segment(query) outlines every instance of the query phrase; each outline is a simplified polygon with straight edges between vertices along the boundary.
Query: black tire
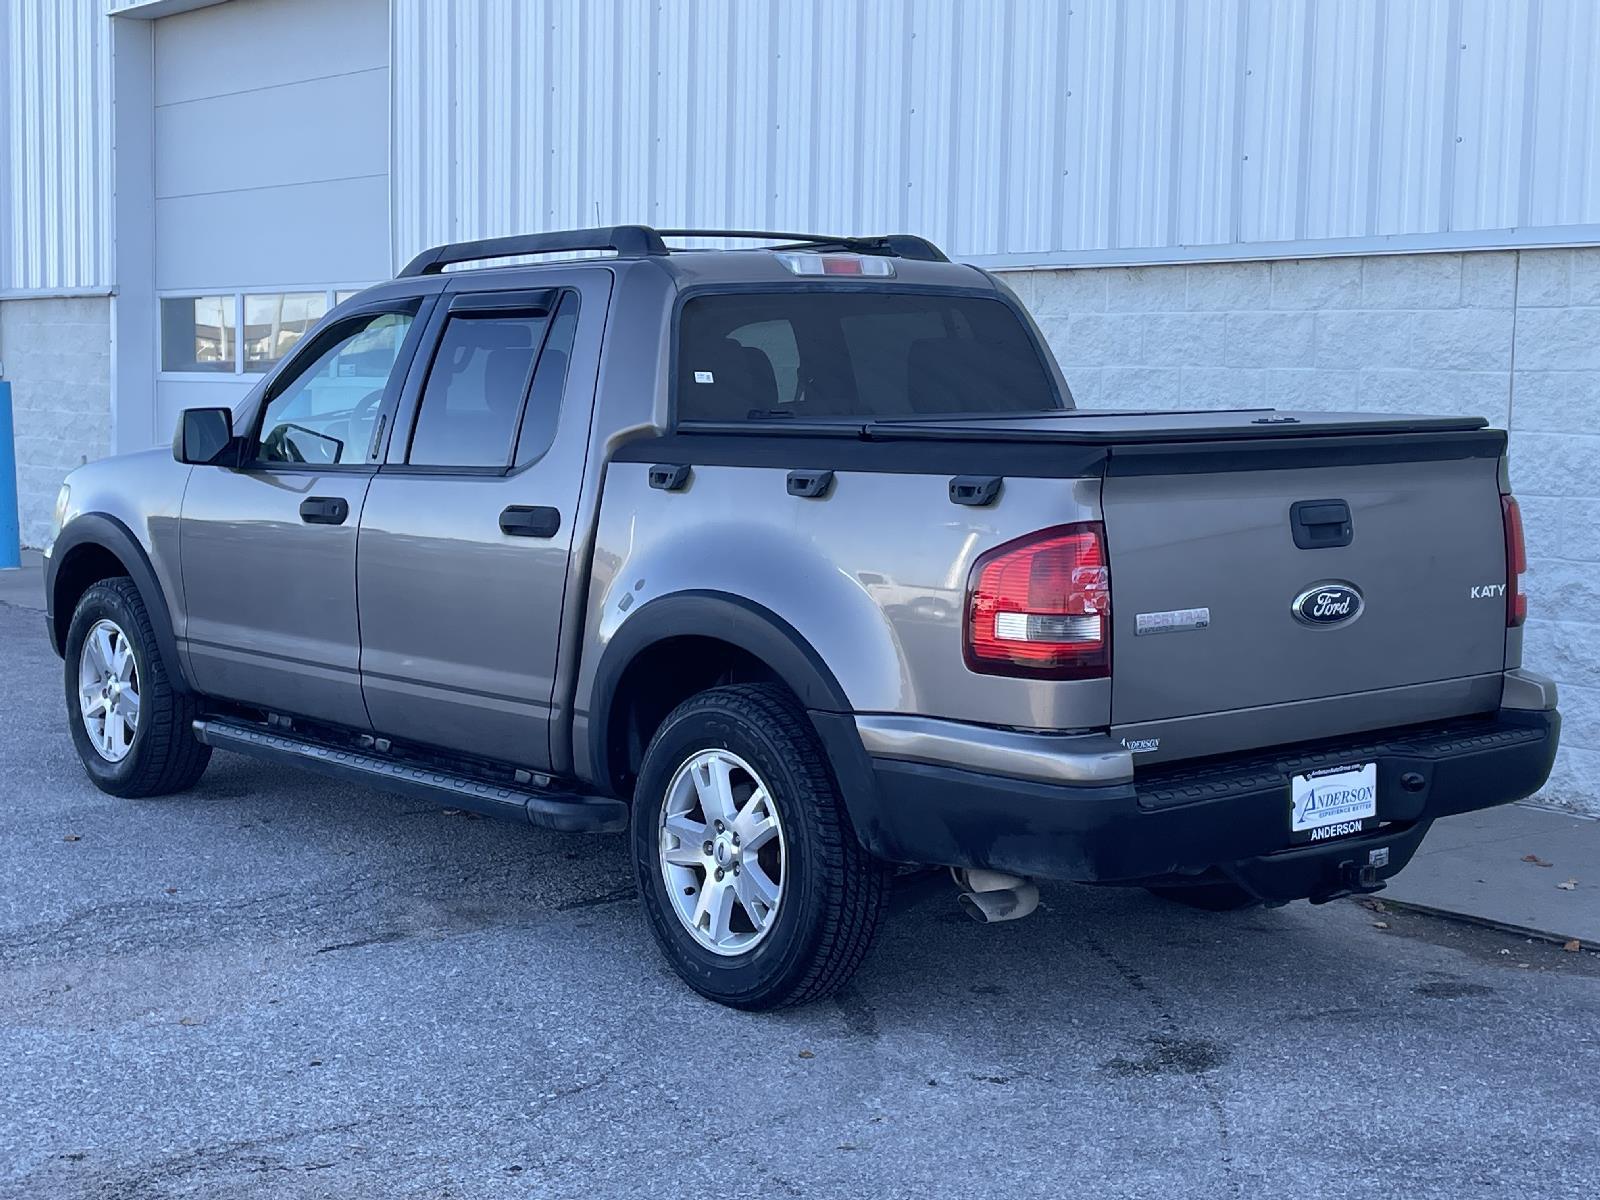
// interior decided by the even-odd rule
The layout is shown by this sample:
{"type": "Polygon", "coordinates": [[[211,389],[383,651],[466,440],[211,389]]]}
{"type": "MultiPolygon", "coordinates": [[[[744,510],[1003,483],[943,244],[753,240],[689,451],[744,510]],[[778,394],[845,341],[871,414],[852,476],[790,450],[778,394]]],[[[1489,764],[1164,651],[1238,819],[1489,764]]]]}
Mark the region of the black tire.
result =
{"type": "Polygon", "coordinates": [[[199,742],[193,734],[193,721],[200,715],[195,697],[175,690],[171,681],[173,668],[162,660],[145,604],[131,578],[119,577],[96,582],[82,595],[74,611],[66,642],[64,678],[68,723],[76,750],[91,781],[101,790],[120,797],[139,798],[167,795],[189,789],[199,780],[210,760],[211,748],[199,742]],[[141,708],[126,756],[114,762],[101,755],[91,741],[79,708],[78,677],[84,641],[90,630],[101,620],[110,620],[126,635],[136,666],[141,708]]]}
{"type": "Polygon", "coordinates": [[[1150,893],[1163,899],[1195,909],[1214,912],[1236,911],[1258,906],[1262,902],[1238,885],[1227,881],[1188,885],[1159,885],[1146,888],[1150,893]]]}
{"type": "Polygon", "coordinates": [[[805,1003],[832,994],[851,977],[867,953],[883,913],[889,890],[889,870],[864,849],[849,822],[824,750],[804,711],[784,688],[764,684],[720,687],[689,698],[667,717],[647,748],[636,788],[631,839],[638,887],[654,935],[668,961],[689,985],[708,998],[739,1009],[764,1010],[805,1003]],[[725,749],[748,763],[764,782],[783,828],[785,855],[783,889],[770,930],[747,952],[725,956],[701,945],[676,914],[659,861],[660,824],[669,786],[681,766],[706,749],[725,749]]]}

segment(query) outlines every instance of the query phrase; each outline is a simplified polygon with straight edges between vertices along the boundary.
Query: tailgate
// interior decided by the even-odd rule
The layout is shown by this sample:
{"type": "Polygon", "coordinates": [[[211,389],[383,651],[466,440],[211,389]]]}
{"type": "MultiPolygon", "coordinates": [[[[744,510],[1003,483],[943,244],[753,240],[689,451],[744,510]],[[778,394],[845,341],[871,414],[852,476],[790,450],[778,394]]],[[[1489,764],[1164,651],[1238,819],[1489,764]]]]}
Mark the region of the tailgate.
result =
{"type": "MultiPolygon", "coordinates": [[[[1113,648],[1112,724],[1161,758],[1210,753],[1435,719],[1495,707],[1505,655],[1505,553],[1496,444],[1483,433],[1432,438],[1413,461],[1363,461],[1368,439],[1308,457],[1203,453],[1112,455],[1102,497],[1112,584],[1113,648]]],[[[1370,458],[1396,458],[1392,448],[1378,447],[1370,458]]]]}

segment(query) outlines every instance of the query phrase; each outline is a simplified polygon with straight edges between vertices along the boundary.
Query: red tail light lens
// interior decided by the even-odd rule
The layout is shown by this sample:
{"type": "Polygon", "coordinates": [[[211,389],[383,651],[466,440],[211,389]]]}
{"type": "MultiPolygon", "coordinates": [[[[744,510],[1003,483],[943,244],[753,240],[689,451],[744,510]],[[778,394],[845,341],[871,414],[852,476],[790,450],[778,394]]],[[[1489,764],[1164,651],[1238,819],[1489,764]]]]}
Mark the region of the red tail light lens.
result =
{"type": "Polygon", "coordinates": [[[973,567],[969,589],[965,647],[967,666],[976,672],[1060,679],[1101,678],[1110,674],[1110,583],[1103,528],[1099,522],[1085,522],[1041,531],[998,547],[979,558],[973,567]]]}
{"type": "Polygon", "coordinates": [[[1513,628],[1522,626],[1527,616],[1527,598],[1520,590],[1520,578],[1527,566],[1525,541],[1519,506],[1514,497],[1503,494],[1502,502],[1507,571],[1506,595],[1507,601],[1507,626],[1513,628]]]}

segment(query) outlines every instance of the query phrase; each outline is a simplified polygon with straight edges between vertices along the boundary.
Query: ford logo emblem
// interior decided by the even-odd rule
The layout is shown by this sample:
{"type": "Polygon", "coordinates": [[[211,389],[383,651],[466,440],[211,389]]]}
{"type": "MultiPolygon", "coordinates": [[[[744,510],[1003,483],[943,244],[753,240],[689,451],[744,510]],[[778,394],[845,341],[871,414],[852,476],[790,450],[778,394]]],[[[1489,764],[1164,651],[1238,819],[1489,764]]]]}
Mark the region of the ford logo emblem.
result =
{"type": "Polygon", "coordinates": [[[1323,582],[1309,587],[1294,599],[1291,610],[1298,621],[1311,626],[1326,627],[1347,623],[1357,618],[1364,609],[1364,599],[1360,591],[1352,584],[1336,582],[1323,582]]]}

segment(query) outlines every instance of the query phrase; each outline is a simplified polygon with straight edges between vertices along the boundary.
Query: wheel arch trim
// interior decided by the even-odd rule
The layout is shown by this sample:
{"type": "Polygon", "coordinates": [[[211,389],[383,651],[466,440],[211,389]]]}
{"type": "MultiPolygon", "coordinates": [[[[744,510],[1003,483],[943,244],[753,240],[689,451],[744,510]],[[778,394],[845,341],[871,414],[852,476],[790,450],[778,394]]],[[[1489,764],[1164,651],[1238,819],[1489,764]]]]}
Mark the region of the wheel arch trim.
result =
{"type": "Polygon", "coordinates": [[[810,643],[784,618],[762,605],[735,594],[708,590],[693,590],[669,594],[649,601],[629,616],[610,638],[598,664],[590,692],[587,766],[593,783],[609,787],[614,720],[621,682],[636,659],[655,645],[680,637],[703,637],[727,643],[762,661],[796,696],[804,708],[813,712],[850,712],[852,707],[836,677],[810,643]]]}
{"type": "Polygon", "coordinates": [[[127,526],[115,517],[101,512],[87,512],[74,517],[60,532],[46,561],[45,590],[47,624],[53,650],[63,657],[71,612],[61,612],[57,602],[61,568],[72,559],[74,552],[86,547],[95,547],[113,555],[122,564],[138,590],[147,610],[159,652],[171,686],[184,694],[193,693],[177,644],[169,604],[146,550],[127,526]]]}

